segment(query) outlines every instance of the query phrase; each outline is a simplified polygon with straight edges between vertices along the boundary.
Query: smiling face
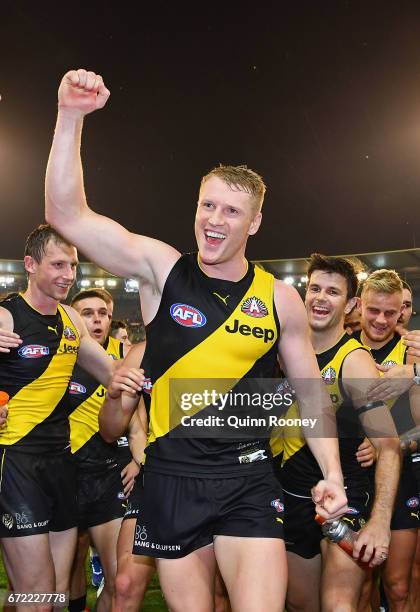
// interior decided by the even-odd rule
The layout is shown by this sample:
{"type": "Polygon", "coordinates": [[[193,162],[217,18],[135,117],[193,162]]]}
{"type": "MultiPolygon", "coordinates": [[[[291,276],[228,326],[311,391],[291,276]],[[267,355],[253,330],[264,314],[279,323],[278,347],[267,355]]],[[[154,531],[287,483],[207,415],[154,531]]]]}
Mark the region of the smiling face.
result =
{"type": "Polygon", "coordinates": [[[347,281],[342,275],[335,272],[328,272],[320,270],[314,270],[309,278],[308,285],[305,297],[305,303],[309,324],[313,331],[323,331],[331,329],[337,326],[342,330],[346,310],[350,312],[354,299],[350,300],[347,299],[347,281]]]}
{"type": "Polygon", "coordinates": [[[361,321],[362,329],[369,340],[369,344],[374,348],[380,348],[376,345],[382,344],[383,345],[393,337],[398,320],[402,311],[402,292],[398,291],[390,293],[379,292],[369,289],[362,293],[361,302],[361,321]]]}
{"type": "Polygon", "coordinates": [[[201,262],[206,265],[222,264],[243,258],[248,237],[256,233],[261,222],[261,213],[254,210],[254,204],[252,196],[246,192],[230,186],[218,177],[213,176],[204,183],[200,191],[195,223],[195,233],[201,262]]]}
{"type": "Polygon", "coordinates": [[[25,268],[29,275],[29,283],[33,290],[47,298],[60,302],[66,299],[70,289],[75,280],[78,261],[76,248],[65,243],[56,242],[54,239],[50,239],[46,245],[42,257],[38,263],[32,256],[26,255],[24,259],[25,268]]]}
{"type": "Polygon", "coordinates": [[[80,314],[84,321],[90,336],[103,346],[109,333],[110,321],[108,316],[107,305],[103,299],[96,297],[87,297],[87,298],[79,300],[72,305],[80,314]]]}

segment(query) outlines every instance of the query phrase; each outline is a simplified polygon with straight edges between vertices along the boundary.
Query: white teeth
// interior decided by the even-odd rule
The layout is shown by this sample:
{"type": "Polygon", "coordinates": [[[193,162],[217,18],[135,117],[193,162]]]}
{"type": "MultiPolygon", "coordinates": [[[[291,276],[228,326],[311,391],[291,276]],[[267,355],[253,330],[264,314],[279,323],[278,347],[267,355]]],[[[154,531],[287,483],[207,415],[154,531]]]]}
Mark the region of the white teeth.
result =
{"type": "Polygon", "coordinates": [[[208,231],[207,229],[206,234],[207,236],[224,240],[226,237],[226,236],[220,233],[212,231],[208,231]]]}

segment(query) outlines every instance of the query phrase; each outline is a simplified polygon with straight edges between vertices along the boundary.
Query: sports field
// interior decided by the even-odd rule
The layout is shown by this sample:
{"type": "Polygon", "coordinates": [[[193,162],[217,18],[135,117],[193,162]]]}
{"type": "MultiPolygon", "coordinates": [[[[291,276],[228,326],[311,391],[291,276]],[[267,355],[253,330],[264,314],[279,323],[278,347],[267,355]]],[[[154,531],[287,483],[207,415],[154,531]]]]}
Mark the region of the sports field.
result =
{"type": "MultiPolygon", "coordinates": [[[[157,577],[155,576],[152,581],[146,594],[144,605],[141,609],[144,612],[167,612],[167,608],[164,602],[159,586],[157,577]]],[[[0,609],[3,610],[3,602],[5,597],[6,581],[6,577],[2,563],[0,559],[0,609]]],[[[96,599],[96,588],[89,586],[88,591],[87,608],[90,610],[94,610],[96,599]]],[[[87,565],[88,581],[89,585],[91,584],[91,577],[90,566],[87,565]]]]}

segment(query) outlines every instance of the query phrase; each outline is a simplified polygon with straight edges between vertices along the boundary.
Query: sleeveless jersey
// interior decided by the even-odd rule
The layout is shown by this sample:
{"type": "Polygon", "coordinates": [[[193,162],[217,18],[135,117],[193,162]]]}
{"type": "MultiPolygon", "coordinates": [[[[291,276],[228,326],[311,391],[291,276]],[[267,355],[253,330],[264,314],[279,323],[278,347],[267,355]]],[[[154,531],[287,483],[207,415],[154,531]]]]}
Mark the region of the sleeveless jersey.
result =
{"type": "Polygon", "coordinates": [[[20,294],[14,298],[2,302],[1,306],[10,312],[14,321],[14,331],[19,334],[23,342],[19,347],[11,349],[9,353],[0,353],[0,389],[6,391],[10,397],[8,418],[5,426],[0,431],[0,445],[29,453],[38,453],[61,452],[69,446],[69,434],[68,411],[60,402],[66,391],[79,349],[80,341],[77,329],[63,307],[59,304],[56,315],[44,315],[33,309],[20,294]]]}
{"type": "MultiPolygon", "coordinates": [[[[181,379],[195,380],[190,384],[186,380],[185,389],[201,389],[214,383],[214,387],[226,393],[235,391],[242,382],[252,378],[274,378],[276,365],[279,324],[274,304],[274,277],[251,264],[243,278],[235,282],[208,277],[199,267],[196,254],[189,254],[181,257],[173,267],[166,281],[158,311],[154,319],[146,328],[147,345],[142,366],[150,378],[146,386],[144,396],[149,415],[149,430],[145,469],[169,474],[196,475],[209,478],[271,469],[269,464],[270,454],[268,436],[235,440],[225,434],[210,437],[206,429],[202,429],[203,436],[190,436],[178,417],[180,413],[180,395],[173,392],[170,380],[176,383],[181,379]],[[207,379],[204,384],[196,379],[207,379]]],[[[195,416],[217,416],[224,418],[226,413],[210,402],[204,402],[195,416]]]]}
{"type": "MultiPolygon", "coordinates": [[[[396,365],[404,365],[406,362],[406,355],[407,347],[403,344],[401,336],[395,331],[393,338],[387,342],[384,346],[378,349],[370,349],[373,357],[376,363],[392,367],[396,365]]],[[[404,393],[397,399],[386,401],[386,404],[389,406],[398,434],[401,435],[416,425],[415,424],[411,413],[408,393],[404,393]]],[[[357,332],[359,339],[362,332],[357,332]]],[[[384,375],[381,371],[380,375],[384,375]]]]}
{"type": "MultiPolygon", "coordinates": [[[[80,469],[94,471],[109,467],[114,467],[125,459],[130,460],[127,437],[123,437],[114,443],[108,443],[104,441],[99,432],[98,414],[105,399],[106,391],[104,386],[100,384],[88,373],[82,368],[76,364],[71,379],[67,393],[62,401],[66,404],[69,411],[71,451],[80,469]]],[[[123,359],[123,343],[109,336],[103,347],[111,359],[123,359]]]]}
{"type": "MultiPolygon", "coordinates": [[[[317,356],[318,365],[323,379],[327,387],[336,415],[337,431],[339,442],[340,460],[345,484],[352,482],[363,483],[367,477],[357,460],[355,454],[364,437],[364,433],[350,398],[346,394],[342,384],[342,369],[345,358],[353,351],[359,349],[367,349],[358,341],[345,333],[335,346],[317,356]]],[[[309,448],[303,435],[300,427],[285,427],[284,434],[284,447],[283,464],[281,472],[281,479],[285,489],[297,494],[310,495],[310,490],[323,476],[316,460],[309,448]]],[[[287,420],[299,418],[298,404],[294,403],[290,408],[286,416],[287,420]]]]}

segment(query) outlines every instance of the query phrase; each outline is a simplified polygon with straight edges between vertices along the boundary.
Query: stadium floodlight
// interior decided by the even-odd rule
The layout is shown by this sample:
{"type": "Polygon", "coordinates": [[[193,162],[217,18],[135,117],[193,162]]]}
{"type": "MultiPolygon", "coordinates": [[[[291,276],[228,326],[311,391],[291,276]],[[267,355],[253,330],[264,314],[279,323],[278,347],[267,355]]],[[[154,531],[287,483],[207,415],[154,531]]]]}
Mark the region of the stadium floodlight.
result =
{"type": "Polygon", "coordinates": [[[289,285],[294,285],[294,277],[292,276],[288,276],[284,278],[284,282],[289,285]]]}
{"type": "Polygon", "coordinates": [[[358,280],[361,281],[366,280],[368,276],[369,275],[365,272],[359,272],[357,275],[358,280]]]}
{"type": "Polygon", "coordinates": [[[300,282],[303,283],[307,283],[308,281],[308,276],[303,276],[300,278],[300,282]]]}
{"type": "Polygon", "coordinates": [[[125,291],[128,292],[137,292],[139,288],[139,284],[137,280],[133,279],[126,279],[125,282],[125,291]]]}
{"type": "Polygon", "coordinates": [[[108,279],[106,282],[107,286],[112,288],[117,286],[117,280],[115,279],[108,279]]]}
{"type": "Polygon", "coordinates": [[[79,286],[82,288],[87,288],[91,286],[91,281],[88,279],[83,279],[79,282],[79,286]]]}
{"type": "Polygon", "coordinates": [[[104,280],[102,279],[96,279],[94,283],[96,287],[103,288],[105,284],[104,280]]]}

